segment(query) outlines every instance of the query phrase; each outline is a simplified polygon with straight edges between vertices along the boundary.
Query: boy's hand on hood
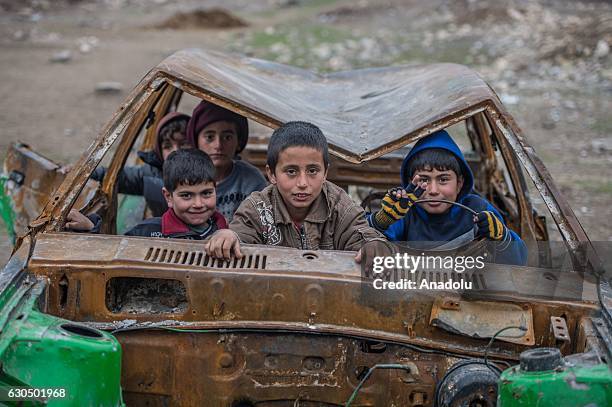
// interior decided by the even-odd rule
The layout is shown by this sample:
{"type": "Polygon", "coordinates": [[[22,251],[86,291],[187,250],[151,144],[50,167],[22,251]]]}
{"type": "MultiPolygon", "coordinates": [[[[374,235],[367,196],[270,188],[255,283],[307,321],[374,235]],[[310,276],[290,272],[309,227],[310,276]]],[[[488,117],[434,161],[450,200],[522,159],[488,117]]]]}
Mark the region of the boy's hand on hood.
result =
{"type": "Polygon", "coordinates": [[[88,232],[94,229],[95,225],[89,218],[78,211],[74,209],[71,209],[66,218],[65,229],[68,230],[83,232],[88,232]]]}
{"type": "Polygon", "coordinates": [[[229,229],[221,229],[214,233],[208,241],[204,245],[204,249],[207,255],[220,259],[225,259],[229,260],[233,256],[239,259],[243,257],[240,248],[240,241],[238,235],[233,231],[229,229]]]}
{"type": "MultiPolygon", "coordinates": [[[[362,277],[368,278],[372,278],[376,275],[373,271],[376,258],[393,257],[399,251],[393,243],[383,239],[374,239],[365,243],[357,253],[355,257],[355,262],[362,265],[362,277]]],[[[387,274],[391,272],[391,270],[387,270],[387,274]]]]}

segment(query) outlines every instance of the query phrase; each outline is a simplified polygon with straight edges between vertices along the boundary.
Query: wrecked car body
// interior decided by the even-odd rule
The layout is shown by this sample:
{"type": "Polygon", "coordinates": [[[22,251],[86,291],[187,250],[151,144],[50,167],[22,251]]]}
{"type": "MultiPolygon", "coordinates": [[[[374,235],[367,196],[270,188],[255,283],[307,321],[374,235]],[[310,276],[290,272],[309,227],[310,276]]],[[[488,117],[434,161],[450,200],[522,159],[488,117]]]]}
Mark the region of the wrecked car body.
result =
{"type": "MultiPolygon", "coordinates": [[[[17,352],[24,326],[43,314],[51,319],[44,326],[60,326],[78,341],[117,347],[114,352],[99,348],[108,357],[106,375],[112,395],[99,394],[94,402],[105,405],[200,405],[226,406],[343,405],[383,406],[496,405],[500,372],[518,364],[522,351],[550,346],[577,364],[607,370],[612,351],[610,301],[596,253],[591,249],[588,237],[541,162],[491,88],[473,70],[454,64],[369,69],[321,75],[275,63],[207,51],[187,50],[176,53],[151,70],[126,99],[93,144],[60,183],[48,182],[49,196],[36,219],[17,208],[19,222],[29,224],[17,240],[14,254],[0,276],[0,297],[3,301],[4,383],[18,382],[28,386],[67,387],[75,397],[70,402],[84,402],[87,385],[58,380],[26,367],[28,351],[17,352]],[[206,256],[201,243],[183,240],[117,236],[120,213],[115,178],[137,147],[150,146],[157,121],[167,112],[177,110],[186,94],[226,107],[271,130],[290,120],[308,120],[323,129],[333,158],[327,179],[358,194],[365,190],[364,205],[375,205],[376,192],[399,184],[399,167],[407,146],[438,130],[462,125],[470,154],[465,155],[475,175],[477,191],[499,207],[507,223],[528,244],[529,266],[490,265],[486,271],[466,274],[472,285],[470,292],[384,292],[367,289],[352,252],[310,251],[245,244],[243,260],[223,261],[206,256]],[[102,216],[102,234],[68,233],[62,230],[70,208],[102,216]],[[549,240],[549,229],[557,225],[572,273],[555,270],[549,240]],[[531,180],[550,213],[549,222],[532,204],[527,184],[531,180]],[[104,182],[97,184],[88,177],[113,148],[104,182]],[[497,335],[510,324],[525,328],[520,335],[497,335]]],[[[13,196],[33,178],[42,177],[43,170],[32,171],[23,158],[30,151],[22,145],[13,149],[21,168],[5,164],[5,173],[11,173],[13,196]]],[[[264,169],[267,138],[253,135],[242,158],[264,169]]],[[[89,368],[57,357],[55,364],[85,371],[89,368]]],[[[437,281],[450,279],[452,270],[429,271],[437,281]]],[[[609,375],[596,384],[609,388],[609,375]]],[[[37,356],[44,360],[48,352],[41,348],[37,356]]],[[[422,279],[419,271],[408,278],[422,279]]],[[[51,162],[44,168],[57,171],[51,162]]]]}

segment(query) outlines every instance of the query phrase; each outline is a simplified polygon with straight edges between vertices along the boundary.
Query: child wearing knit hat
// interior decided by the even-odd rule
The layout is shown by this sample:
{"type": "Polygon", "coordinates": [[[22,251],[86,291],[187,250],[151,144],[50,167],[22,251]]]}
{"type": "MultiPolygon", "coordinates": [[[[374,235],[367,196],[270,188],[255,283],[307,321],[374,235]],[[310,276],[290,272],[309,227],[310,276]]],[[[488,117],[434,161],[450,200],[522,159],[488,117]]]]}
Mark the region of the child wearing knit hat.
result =
{"type": "Polygon", "coordinates": [[[216,172],[217,209],[230,222],[234,213],[243,200],[253,192],[262,190],[267,184],[265,177],[256,167],[245,161],[240,160],[237,154],[244,150],[248,140],[248,123],[245,117],[219,106],[203,100],[194,110],[190,121],[187,127],[187,137],[194,146],[207,153],[212,159],[216,172]]]}

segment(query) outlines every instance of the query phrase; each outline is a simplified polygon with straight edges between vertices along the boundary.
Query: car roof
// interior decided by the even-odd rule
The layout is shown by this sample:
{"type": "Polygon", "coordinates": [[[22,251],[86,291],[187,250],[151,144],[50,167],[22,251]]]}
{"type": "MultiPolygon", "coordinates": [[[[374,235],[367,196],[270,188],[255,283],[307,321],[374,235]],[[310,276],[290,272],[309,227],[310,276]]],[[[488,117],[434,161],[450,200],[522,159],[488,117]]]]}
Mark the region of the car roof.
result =
{"type": "Polygon", "coordinates": [[[500,105],[497,95],[475,71],[458,64],[437,64],[364,69],[325,74],[318,74],[307,70],[253,58],[207,50],[187,49],[173,54],[158,65],[156,69],[168,76],[199,88],[208,99],[263,123],[274,127],[293,120],[309,121],[320,127],[326,136],[332,153],[352,162],[360,162],[370,160],[409,143],[440,128],[449,126],[448,119],[455,118],[478,105],[484,106],[487,101],[500,105]]]}

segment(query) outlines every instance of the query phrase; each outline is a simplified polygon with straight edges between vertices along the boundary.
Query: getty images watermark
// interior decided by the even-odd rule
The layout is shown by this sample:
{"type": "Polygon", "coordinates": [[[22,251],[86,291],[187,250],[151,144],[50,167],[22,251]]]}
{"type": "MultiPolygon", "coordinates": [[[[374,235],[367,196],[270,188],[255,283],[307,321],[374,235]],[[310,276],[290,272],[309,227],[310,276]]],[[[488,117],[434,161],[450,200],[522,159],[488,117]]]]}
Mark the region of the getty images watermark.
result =
{"type": "Polygon", "coordinates": [[[375,290],[471,290],[474,282],[469,278],[464,278],[464,272],[481,271],[485,266],[486,254],[479,256],[439,256],[421,254],[413,255],[406,253],[397,253],[393,256],[374,256],[372,266],[373,277],[372,285],[375,290]]]}

